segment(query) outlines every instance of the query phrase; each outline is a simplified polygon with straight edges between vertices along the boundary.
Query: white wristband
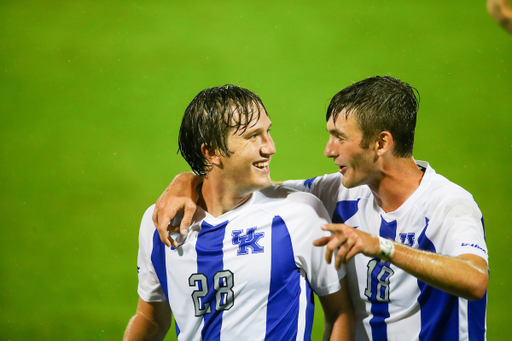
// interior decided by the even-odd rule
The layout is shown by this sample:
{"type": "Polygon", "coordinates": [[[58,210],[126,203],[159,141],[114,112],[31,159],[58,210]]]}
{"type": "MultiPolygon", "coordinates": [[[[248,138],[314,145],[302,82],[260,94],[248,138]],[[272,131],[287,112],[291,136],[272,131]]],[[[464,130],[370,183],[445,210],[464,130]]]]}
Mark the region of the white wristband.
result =
{"type": "Polygon", "coordinates": [[[379,237],[380,246],[380,250],[378,255],[377,255],[381,260],[381,262],[385,262],[390,260],[393,255],[395,250],[394,245],[392,241],[381,237],[379,237]]]}

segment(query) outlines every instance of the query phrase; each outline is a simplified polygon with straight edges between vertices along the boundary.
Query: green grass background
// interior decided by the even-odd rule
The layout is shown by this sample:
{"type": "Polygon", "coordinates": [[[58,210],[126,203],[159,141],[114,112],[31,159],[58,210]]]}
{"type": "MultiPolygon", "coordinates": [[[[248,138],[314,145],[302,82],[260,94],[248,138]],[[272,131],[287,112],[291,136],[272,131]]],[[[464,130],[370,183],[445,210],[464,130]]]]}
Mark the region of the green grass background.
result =
{"type": "MultiPolygon", "coordinates": [[[[145,209],[154,202],[175,174],[189,168],[176,153],[178,128],[184,109],[200,89],[232,82],[260,94],[274,122],[273,135],[278,151],[271,164],[273,179],[307,178],[337,170],[322,154],[326,139],[324,115],[328,102],[335,93],[354,82],[375,75],[392,75],[418,88],[421,98],[414,157],[429,162],[437,171],[472,192],[485,216],[491,271],[488,312],[488,340],[508,340],[510,336],[510,291],[512,280],[507,266],[511,264],[512,177],[512,39],[486,14],[485,1],[304,1],[233,1],[48,1],[0,1],[0,202],[1,206],[0,289],[0,340],[120,340],[127,322],[134,313],[137,301],[136,253],[139,222],[145,209]]],[[[320,340],[322,315],[318,311],[314,340],[320,340]]]]}

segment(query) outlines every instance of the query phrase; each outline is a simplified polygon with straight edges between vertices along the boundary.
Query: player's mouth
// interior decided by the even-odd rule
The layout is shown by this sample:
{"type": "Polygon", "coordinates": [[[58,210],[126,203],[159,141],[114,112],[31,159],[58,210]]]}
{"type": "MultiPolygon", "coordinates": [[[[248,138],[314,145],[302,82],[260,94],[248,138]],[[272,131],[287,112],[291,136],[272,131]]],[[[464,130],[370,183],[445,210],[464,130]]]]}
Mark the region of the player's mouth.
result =
{"type": "Polygon", "coordinates": [[[346,170],[348,168],[344,165],[338,165],[339,167],[338,171],[343,174],[346,170]]]}
{"type": "Polygon", "coordinates": [[[267,174],[270,172],[269,166],[269,162],[268,160],[266,161],[259,161],[252,164],[261,171],[267,174]]]}

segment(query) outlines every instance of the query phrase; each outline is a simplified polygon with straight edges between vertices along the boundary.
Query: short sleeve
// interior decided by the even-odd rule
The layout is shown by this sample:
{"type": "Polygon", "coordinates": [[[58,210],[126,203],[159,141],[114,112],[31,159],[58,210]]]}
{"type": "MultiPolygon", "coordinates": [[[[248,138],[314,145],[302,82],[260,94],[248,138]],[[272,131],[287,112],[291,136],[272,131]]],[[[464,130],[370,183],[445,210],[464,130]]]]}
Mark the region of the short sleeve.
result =
{"type": "Polygon", "coordinates": [[[448,198],[440,205],[436,211],[433,218],[433,226],[439,226],[438,234],[444,235],[445,240],[442,246],[442,250],[438,250],[438,252],[455,257],[465,254],[473,254],[479,256],[488,261],[488,253],[485,238],[482,214],[473,199],[465,196],[453,196],[448,198]]]}
{"type": "Polygon", "coordinates": [[[323,204],[327,210],[330,216],[334,213],[340,189],[342,189],[341,182],[342,175],[339,173],[330,174],[316,177],[306,180],[289,180],[284,182],[283,185],[302,192],[310,193],[317,197],[323,204]]]}
{"type": "Polygon", "coordinates": [[[157,276],[153,265],[151,261],[151,255],[153,243],[153,237],[155,233],[157,233],[152,220],[152,215],[154,208],[153,204],[145,213],[142,219],[139,234],[139,247],[137,263],[138,275],[139,282],[138,285],[138,293],[141,299],[147,302],[161,302],[167,300],[157,276]]]}
{"type": "Polygon", "coordinates": [[[330,233],[321,229],[321,226],[330,222],[328,214],[320,201],[315,197],[309,194],[296,192],[290,195],[289,198],[296,206],[296,211],[301,213],[285,220],[285,222],[289,227],[294,249],[296,261],[301,269],[305,271],[309,283],[316,294],[320,296],[324,296],[339,291],[340,289],[338,274],[333,265],[329,264],[325,261],[325,255],[326,247],[319,247],[313,246],[313,241],[326,236],[330,236],[330,233]]]}

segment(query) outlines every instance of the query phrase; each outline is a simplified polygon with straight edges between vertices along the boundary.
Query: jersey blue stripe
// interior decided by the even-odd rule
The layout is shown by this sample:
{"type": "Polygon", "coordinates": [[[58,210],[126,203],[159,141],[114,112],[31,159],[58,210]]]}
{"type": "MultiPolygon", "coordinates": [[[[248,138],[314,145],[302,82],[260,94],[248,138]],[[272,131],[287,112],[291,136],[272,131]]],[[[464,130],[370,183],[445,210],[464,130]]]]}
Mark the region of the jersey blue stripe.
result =
{"type": "Polygon", "coordinates": [[[176,335],[178,338],[180,334],[180,330],[177,322],[176,321],[175,319],[175,325],[176,335]]]}
{"type": "Polygon", "coordinates": [[[298,323],[300,288],[300,273],[298,268],[295,263],[292,244],[288,229],[281,217],[275,216],[272,221],[270,287],[267,308],[267,312],[266,333],[265,340],[295,340],[297,335],[298,323]]]}
{"type": "Polygon", "coordinates": [[[311,336],[314,317],[315,304],[314,301],[314,294],[308,282],[307,281],[306,286],[307,305],[306,310],[306,323],[304,339],[305,341],[310,340],[311,336]]]}
{"type": "Polygon", "coordinates": [[[483,230],[484,238],[485,242],[486,241],[486,237],[485,228],[484,219],[482,215],[481,221],[483,230]]]}
{"type": "Polygon", "coordinates": [[[448,341],[459,340],[459,323],[458,312],[459,310],[458,297],[452,295],[428,285],[418,279],[418,285],[421,291],[418,301],[421,306],[421,330],[419,336],[420,341],[448,341]]]}
{"type": "Polygon", "coordinates": [[[303,185],[306,187],[311,188],[312,185],[314,181],[317,177],[313,177],[315,178],[310,178],[312,179],[305,180],[303,185]]]}
{"type": "MultiPolygon", "coordinates": [[[[420,341],[451,341],[459,339],[459,320],[458,316],[459,306],[459,299],[455,296],[433,287],[419,280],[418,285],[421,293],[417,299],[421,307],[421,330],[419,336],[420,341]]],[[[429,221],[426,217],[426,225],[418,239],[419,249],[432,252],[436,252],[436,248],[426,235],[426,231],[428,227],[429,221]]]]}
{"type": "Polygon", "coordinates": [[[167,278],[166,265],[165,250],[165,246],[161,240],[157,230],[154,231],[153,238],[153,249],[151,255],[151,260],[155,269],[156,273],[161,285],[167,299],[168,301],[168,291],[167,278]]]}
{"type": "Polygon", "coordinates": [[[198,235],[196,244],[197,262],[197,272],[205,275],[208,280],[208,295],[204,298],[203,303],[210,303],[211,313],[204,314],[204,325],[201,332],[203,340],[220,340],[221,332],[223,311],[216,311],[215,292],[213,285],[213,279],[216,272],[224,270],[223,257],[223,242],[225,234],[225,228],[228,223],[228,220],[216,226],[213,226],[203,221],[201,225],[201,230],[198,235]]]}
{"type": "MultiPolygon", "coordinates": [[[[487,291],[483,298],[477,301],[468,302],[468,314],[469,336],[469,340],[481,341],[485,340],[486,329],[485,322],[486,318],[487,296],[487,291]]],[[[484,235],[484,239],[486,238],[485,231],[485,226],[483,216],[481,220],[484,235]]]]}
{"type": "MultiPolygon", "coordinates": [[[[386,320],[389,316],[389,301],[381,301],[377,300],[376,295],[380,297],[385,297],[384,292],[387,288],[381,285],[379,290],[379,282],[385,281],[388,274],[384,273],[383,278],[377,278],[384,266],[389,267],[390,263],[388,262],[382,263],[380,261],[372,272],[372,297],[370,300],[372,303],[370,310],[373,316],[370,321],[370,325],[372,328],[372,337],[374,341],[384,341],[388,339],[388,329],[386,324],[386,320]]],[[[396,230],[397,224],[395,220],[389,223],[381,217],[379,235],[384,238],[395,240],[396,238],[396,230]]]]}
{"type": "Polygon", "coordinates": [[[474,341],[484,341],[485,339],[486,328],[485,325],[486,314],[487,298],[487,293],[485,293],[484,297],[478,301],[474,301],[468,302],[468,316],[469,336],[469,340],[474,341]]]}
{"type": "Polygon", "coordinates": [[[357,213],[358,209],[358,203],[360,199],[355,200],[343,200],[338,202],[335,210],[332,217],[332,223],[343,223],[349,219],[357,213]]]}
{"type": "Polygon", "coordinates": [[[384,320],[390,316],[389,311],[389,307],[388,303],[382,302],[372,302],[371,308],[371,312],[373,316],[369,322],[371,327],[372,335],[372,339],[375,341],[387,341],[387,326],[384,320]]]}

